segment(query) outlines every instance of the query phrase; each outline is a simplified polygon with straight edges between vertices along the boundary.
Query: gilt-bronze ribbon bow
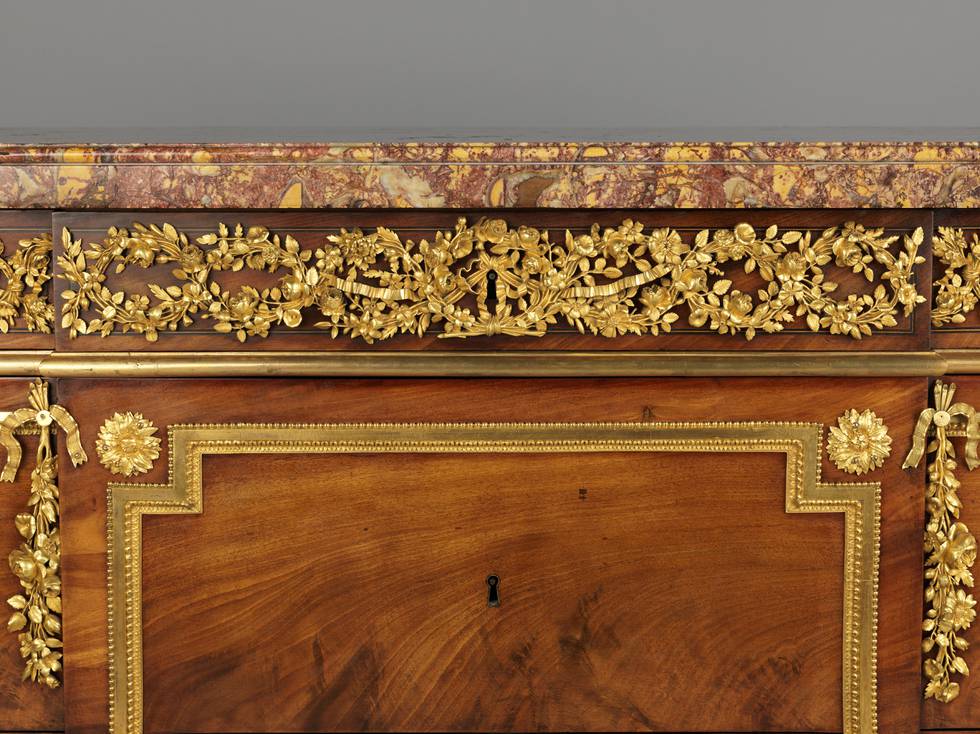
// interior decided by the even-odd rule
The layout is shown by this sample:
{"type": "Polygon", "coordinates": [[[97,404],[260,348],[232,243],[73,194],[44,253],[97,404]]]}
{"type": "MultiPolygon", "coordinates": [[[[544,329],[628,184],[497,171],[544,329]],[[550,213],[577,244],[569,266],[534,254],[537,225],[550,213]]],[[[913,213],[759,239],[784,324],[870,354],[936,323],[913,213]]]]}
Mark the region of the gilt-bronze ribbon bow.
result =
{"type": "Polygon", "coordinates": [[[9,413],[0,424],[0,444],[6,449],[7,457],[4,467],[0,475],[0,481],[13,482],[22,458],[22,449],[14,434],[15,430],[26,423],[34,422],[43,429],[55,422],[66,434],[66,445],[73,464],[77,466],[86,461],[87,457],[82,447],[78,425],[66,409],[59,405],[49,405],[47,385],[39,380],[30,387],[29,398],[30,408],[20,408],[9,413]]]}
{"type": "Polygon", "coordinates": [[[927,408],[921,412],[913,432],[912,446],[903,464],[903,468],[917,467],[926,450],[928,434],[933,426],[943,428],[948,427],[955,418],[961,418],[964,425],[966,439],[964,456],[967,467],[971,470],[980,465],[978,454],[978,441],[980,441],[980,424],[975,410],[971,405],[962,402],[952,403],[956,385],[952,383],[946,384],[938,380],[934,387],[934,408],[927,408]]]}

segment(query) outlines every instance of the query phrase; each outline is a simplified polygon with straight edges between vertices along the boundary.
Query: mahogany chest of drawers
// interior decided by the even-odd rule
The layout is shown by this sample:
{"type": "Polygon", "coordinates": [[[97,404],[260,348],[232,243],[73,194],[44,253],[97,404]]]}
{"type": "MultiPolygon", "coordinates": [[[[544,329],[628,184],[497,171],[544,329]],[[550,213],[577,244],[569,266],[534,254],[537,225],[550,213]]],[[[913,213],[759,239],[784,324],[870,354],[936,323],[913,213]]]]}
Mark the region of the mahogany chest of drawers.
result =
{"type": "Polygon", "coordinates": [[[980,688],[975,686],[973,569],[980,368],[980,155],[974,145],[401,143],[397,145],[9,146],[0,152],[0,440],[5,452],[0,519],[11,571],[1,582],[11,630],[0,647],[0,731],[153,732],[488,731],[907,732],[980,728],[980,688]]]}

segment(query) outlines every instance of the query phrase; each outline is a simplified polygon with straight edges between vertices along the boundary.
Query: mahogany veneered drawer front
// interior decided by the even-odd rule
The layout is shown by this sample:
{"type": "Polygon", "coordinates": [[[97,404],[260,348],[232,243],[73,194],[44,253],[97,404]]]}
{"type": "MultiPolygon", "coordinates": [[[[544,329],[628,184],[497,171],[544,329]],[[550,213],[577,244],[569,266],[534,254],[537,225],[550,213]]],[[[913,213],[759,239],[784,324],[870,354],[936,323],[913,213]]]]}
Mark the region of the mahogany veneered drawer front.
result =
{"type": "Polygon", "coordinates": [[[807,382],[808,402],[797,401],[801,383],[793,379],[667,380],[63,380],[59,400],[85,425],[100,425],[116,411],[138,411],[169,437],[151,471],[130,484],[95,461],[73,471],[73,492],[63,500],[66,596],[74,661],[66,692],[76,731],[107,727],[111,679],[114,716],[142,722],[143,731],[543,730],[841,731],[846,715],[854,732],[874,720],[873,678],[877,669],[881,731],[904,731],[920,694],[918,651],[921,571],[921,471],[902,472],[896,461],[858,481],[824,459],[824,428],[854,405],[875,410],[895,436],[908,435],[926,383],[916,378],[807,382]],[[489,576],[496,576],[496,606],[491,606],[489,576]]]}
{"type": "Polygon", "coordinates": [[[780,211],[522,210],[347,210],[323,212],[96,212],[55,214],[52,220],[62,276],[54,289],[61,314],[55,338],[59,351],[202,351],[275,350],[479,351],[780,350],[916,351],[929,348],[929,309],[913,307],[929,298],[931,213],[920,210],[784,210],[780,211]]]}

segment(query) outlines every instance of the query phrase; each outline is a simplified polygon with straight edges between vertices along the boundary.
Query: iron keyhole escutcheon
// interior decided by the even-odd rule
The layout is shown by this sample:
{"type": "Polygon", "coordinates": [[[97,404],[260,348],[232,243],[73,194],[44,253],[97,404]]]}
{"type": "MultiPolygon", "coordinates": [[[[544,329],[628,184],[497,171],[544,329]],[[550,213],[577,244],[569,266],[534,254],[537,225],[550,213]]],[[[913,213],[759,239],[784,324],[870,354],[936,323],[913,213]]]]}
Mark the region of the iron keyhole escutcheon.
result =
{"type": "Polygon", "coordinates": [[[499,586],[499,577],[495,575],[491,575],[487,577],[486,582],[488,586],[488,607],[499,607],[500,605],[498,586],[499,586]]]}
{"type": "Polygon", "coordinates": [[[498,274],[494,271],[487,272],[486,281],[486,303],[493,305],[496,305],[498,301],[497,288],[497,284],[498,274]]]}

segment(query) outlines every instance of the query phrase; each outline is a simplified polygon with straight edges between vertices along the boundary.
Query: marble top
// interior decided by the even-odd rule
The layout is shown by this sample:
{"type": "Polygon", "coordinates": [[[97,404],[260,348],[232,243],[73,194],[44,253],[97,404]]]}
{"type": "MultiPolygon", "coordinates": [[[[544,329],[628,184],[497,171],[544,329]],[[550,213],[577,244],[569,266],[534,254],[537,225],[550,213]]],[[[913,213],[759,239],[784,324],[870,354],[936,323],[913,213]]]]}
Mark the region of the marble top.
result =
{"type": "Polygon", "coordinates": [[[564,207],[627,208],[726,207],[980,207],[980,130],[715,129],[590,131],[561,134],[544,131],[394,131],[290,129],[0,130],[0,208],[95,209],[124,208],[564,207]]]}

